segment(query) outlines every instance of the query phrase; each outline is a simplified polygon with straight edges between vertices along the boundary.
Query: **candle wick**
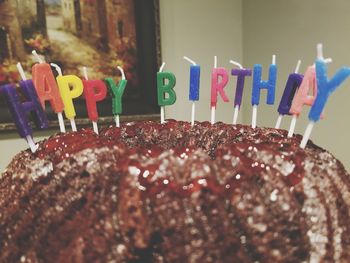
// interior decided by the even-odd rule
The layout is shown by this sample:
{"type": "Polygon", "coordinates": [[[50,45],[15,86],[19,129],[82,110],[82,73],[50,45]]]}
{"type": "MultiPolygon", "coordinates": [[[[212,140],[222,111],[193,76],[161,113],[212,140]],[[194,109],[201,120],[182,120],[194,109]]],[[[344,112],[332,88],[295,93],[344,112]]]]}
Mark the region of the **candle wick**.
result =
{"type": "Polygon", "coordinates": [[[166,63],[164,62],[163,62],[159,70],[159,72],[162,72],[164,68],[166,63]]]}
{"type": "Polygon", "coordinates": [[[60,77],[61,75],[62,77],[62,71],[60,67],[56,64],[54,63],[50,63],[50,65],[54,67],[58,73],[60,77]]]}
{"type": "Polygon", "coordinates": [[[32,53],[35,58],[36,58],[39,63],[44,63],[44,62],[40,56],[38,54],[36,50],[32,50],[32,53]]]}
{"type": "Polygon", "coordinates": [[[123,80],[127,79],[125,77],[125,73],[122,67],[118,66],[117,67],[119,71],[120,71],[122,76],[122,80],[123,80]]]}
{"type": "Polygon", "coordinates": [[[193,60],[186,56],[183,57],[183,58],[193,65],[195,66],[196,64],[197,66],[196,62],[193,61],[193,60]]]}
{"type": "Polygon", "coordinates": [[[244,69],[244,67],[239,63],[235,61],[231,60],[229,62],[234,65],[238,66],[240,69],[244,69]]]}
{"type": "Polygon", "coordinates": [[[322,43],[318,43],[320,44],[317,44],[317,58],[321,60],[324,60],[323,53],[323,47],[322,43]]]}
{"type": "Polygon", "coordinates": [[[296,75],[299,71],[301,63],[301,60],[298,60],[295,70],[296,75]]]}
{"type": "Polygon", "coordinates": [[[84,66],[83,68],[83,72],[85,80],[89,80],[88,79],[87,67],[84,66]]]}
{"type": "Polygon", "coordinates": [[[276,65],[276,56],[274,53],[272,56],[272,64],[275,65],[276,65]]]}

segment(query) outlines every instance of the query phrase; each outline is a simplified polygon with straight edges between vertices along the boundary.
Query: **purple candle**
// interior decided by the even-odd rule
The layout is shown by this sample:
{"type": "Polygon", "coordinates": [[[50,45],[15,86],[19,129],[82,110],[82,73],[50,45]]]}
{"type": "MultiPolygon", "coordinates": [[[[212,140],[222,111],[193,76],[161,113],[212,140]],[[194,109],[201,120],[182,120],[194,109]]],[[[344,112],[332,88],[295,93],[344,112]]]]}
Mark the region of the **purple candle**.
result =
{"type": "Polygon", "coordinates": [[[251,76],[252,72],[252,70],[250,69],[232,69],[231,74],[232,75],[237,76],[236,93],[235,92],[234,106],[241,106],[242,99],[244,86],[244,81],[246,76],[251,76]]]}
{"type": "Polygon", "coordinates": [[[16,88],[13,84],[7,84],[0,87],[0,91],[4,94],[6,100],[11,114],[13,118],[16,125],[18,131],[21,137],[26,138],[29,136],[32,137],[32,129],[30,125],[29,120],[26,113],[31,112],[35,118],[35,122],[38,128],[44,129],[48,127],[48,121],[37,96],[32,80],[26,80],[20,82],[20,86],[27,101],[22,103],[16,88]]]}
{"type": "Polygon", "coordinates": [[[278,113],[281,115],[290,115],[290,110],[294,96],[301,83],[303,79],[303,75],[301,74],[293,73],[291,74],[290,74],[285,87],[278,109],[278,113]]]}

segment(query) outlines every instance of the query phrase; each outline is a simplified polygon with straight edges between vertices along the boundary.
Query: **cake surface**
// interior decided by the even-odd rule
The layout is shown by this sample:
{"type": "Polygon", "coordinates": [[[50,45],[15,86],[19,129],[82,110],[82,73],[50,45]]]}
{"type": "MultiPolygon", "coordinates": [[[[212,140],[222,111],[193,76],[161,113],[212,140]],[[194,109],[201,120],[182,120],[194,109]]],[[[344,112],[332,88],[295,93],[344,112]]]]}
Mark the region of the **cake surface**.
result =
{"type": "Polygon", "coordinates": [[[349,217],[350,195],[350,179],[342,164],[329,153],[310,142],[305,150],[299,147],[301,136],[287,137],[287,131],[267,128],[252,129],[248,126],[218,123],[198,122],[192,127],[189,123],[170,120],[163,124],[151,121],[126,123],[120,128],[111,127],[102,130],[98,136],[89,129],[63,134],[57,134],[39,143],[39,148],[34,155],[27,150],[20,153],[15,157],[0,178],[0,262],[350,262],[350,221],[349,217]]]}

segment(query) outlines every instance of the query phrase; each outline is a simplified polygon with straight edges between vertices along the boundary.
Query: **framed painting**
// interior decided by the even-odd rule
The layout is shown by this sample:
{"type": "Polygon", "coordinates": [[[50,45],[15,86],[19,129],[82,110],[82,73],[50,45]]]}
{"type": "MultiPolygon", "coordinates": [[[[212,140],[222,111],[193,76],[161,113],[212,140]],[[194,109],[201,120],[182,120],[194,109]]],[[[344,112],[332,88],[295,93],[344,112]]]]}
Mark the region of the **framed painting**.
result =
{"type": "MultiPolygon", "coordinates": [[[[75,74],[83,79],[83,67],[87,68],[89,79],[102,79],[106,77],[113,77],[117,81],[120,77],[120,73],[116,66],[121,66],[124,70],[128,83],[123,96],[123,111],[122,120],[147,119],[158,118],[159,108],[157,104],[156,87],[156,73],[161,61],[159,27],[159,4],[157,0],[11,0],[0,0],[0,84],[13,83],[19,83],[20,77],[15,64],[20,61],[29,78],[32,66],[36,61],[31,52],[35,50],[48,62],[57,64],[62,68],[63,74],[75,74]]],[[[0,94],[0,130],[11,130],[15,128],[4,98],[0,94]]],[[[100,117],[99,123],[107,124],[113,121],[111,96],[97,104],[100,117]]],[[[77,113],[76,119],[77,125],[89,125],[85,101],[82,97],[75,100],[75,106],[77,113]]],[[[50,107],[46,107],[46,113],[49,119],[51,129],[58,126],[57,119],[50,107]]]]}

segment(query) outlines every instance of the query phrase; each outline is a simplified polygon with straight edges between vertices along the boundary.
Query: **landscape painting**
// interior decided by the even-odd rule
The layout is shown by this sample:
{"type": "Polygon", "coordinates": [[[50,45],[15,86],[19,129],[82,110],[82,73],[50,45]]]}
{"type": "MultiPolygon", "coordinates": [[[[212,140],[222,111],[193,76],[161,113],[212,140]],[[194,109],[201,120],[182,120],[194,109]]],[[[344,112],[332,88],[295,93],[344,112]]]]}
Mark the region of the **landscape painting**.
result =
{"type": "MultiPolygon", "coordinates": [[[[155,91],[155,87],[150,87],[154,82],[149,75],[152,71],[155,75],[159,57],[159,47],[157,41],[157,6],[156,1],[148,0],[13,0],[0,2],[0,84],[11,83],[18,83],[20,79],[16,66],[16,62],[21,62],[29,79],[32,65],[37,62],[31,51],[36,50],[39,55],[48,62],[57,64],[62,68],[63,74],[73,74],[83,78],[83,67],[87,67],[88,79],[103,79],[107,77],[113,77],[117,81],[121,76],[116,66],[120,66],[124,69],[128,84],[125,92],[126,114],[154,113],[157,108],[154,98],[145,99],[145,95],[150,96],[149,90],[155,91]],[[154,21],[149,20],[150,16],[154,21]],[[149,64],[145,63],[146,58],[149,64]],[[151,60],[148,53],[152,56],[151,60]]],[[[105,116],[111,115],[111,104],[109,98],[99,106],[100,113],[105,116]]],[[[86,118],[83,97],[77,102],[81,118],[86,118]]],[[[4,113],[0,113],[0,122],[8,122],[10,117],[4,113]]],[[[4,107],[3,98],[0,98],[0,108],[4,107]]],[[[52,112],[48,112],[49,116],[53,116],[52,112]]]]}

